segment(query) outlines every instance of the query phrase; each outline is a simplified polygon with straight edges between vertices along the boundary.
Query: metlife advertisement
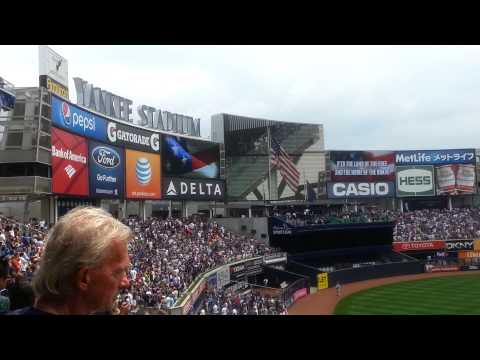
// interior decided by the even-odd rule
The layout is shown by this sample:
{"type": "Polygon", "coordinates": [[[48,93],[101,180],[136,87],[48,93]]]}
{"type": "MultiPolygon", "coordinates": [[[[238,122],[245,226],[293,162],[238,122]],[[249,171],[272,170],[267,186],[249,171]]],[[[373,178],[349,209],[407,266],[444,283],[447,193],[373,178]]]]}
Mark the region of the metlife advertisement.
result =
{"type": "Polygon", "coordinates": [[[447,149],[445,150],[424,150],[402,151],[397,151],[395,154],[395,163],[398,165],[433,165],[456,164],[475,164],[475,149],[447,149]]]}
{"type": "Polygon", "coordinates": [[[123,197],[125,180],[124,179],[125,159],[124,150],[120,148],[100,143],[93,141],[89,141],[89,155],[90,195],[93,197],[111,197],[116,198],[123,197]]]}
{"type": "Polygon", "coordinates": [[[74,105],[53,95],[52,96],[52,120],[53,124],[64,129],[82,136],[93,139],[106,142],[107,141],[106,120],[89,112],[81,110],[81,109],[74,105]]]}

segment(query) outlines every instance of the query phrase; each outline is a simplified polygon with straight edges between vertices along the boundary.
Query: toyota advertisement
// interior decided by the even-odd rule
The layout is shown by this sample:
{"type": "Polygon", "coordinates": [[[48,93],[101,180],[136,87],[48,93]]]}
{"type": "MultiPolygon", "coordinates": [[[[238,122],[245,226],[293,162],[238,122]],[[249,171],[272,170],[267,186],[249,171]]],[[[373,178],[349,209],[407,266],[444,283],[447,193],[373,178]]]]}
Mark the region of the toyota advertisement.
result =
{"type": "Polygon", "coordinates": [[[98,142],[90,141],[89,144],[89,161],[90,195],[93,197],[100,197],[104,198],[115,197],[113,198],[123,197],[124,189],[124,177],[125,161],[124,150],[120,148],[103,144],[98,142]]]}
{"type": "Polygon", "coordinates": [[[89,196],[89,177],[87,164],[88,152],[88,147],[86,139],[69,133],[56,128],[52,127],[51,133],[52,165],[52,192],[58,194],[64,194],[82,196],[89,196]]]}
{"type": "Polygon", "coordinates": [[[126,197],[132,199],[161,199],[161,171],[160,167],[161,163],[160,155],[127,149],[125,150],[126,164],[126,197]]]}
{"type": "Polygon", "coordinates": [[[85,137],[101,141],[107,141],[106,120],[91,113],[83,110],[72,104],[53,95],[52,96],[52,123],[61,128],[85,137]]]}

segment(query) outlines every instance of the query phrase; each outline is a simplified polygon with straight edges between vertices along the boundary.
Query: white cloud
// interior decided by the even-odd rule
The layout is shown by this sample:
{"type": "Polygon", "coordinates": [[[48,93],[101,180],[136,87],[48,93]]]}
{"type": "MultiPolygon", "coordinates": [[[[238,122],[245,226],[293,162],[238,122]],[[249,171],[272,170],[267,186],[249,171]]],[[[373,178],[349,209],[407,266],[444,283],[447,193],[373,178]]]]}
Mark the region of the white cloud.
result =
{"type": "MultiPolygon", "coordinates": [[[[132,99],[135,105],[144,104],[171,111],[202,118],[202,136],[210,135],[210,115],[222,112],[277,120],[307,122],[324,124],[326,149],[397,149],[467,147],[479,147],[476,119],[480,109],[477,99],[480,92],[480,47],[476,46],[70,46],[54,45],[53,49],[68,59],[70,78],[77,76],[119,95],[132,99]]],[[[0,46],[0,75],[18,86],[36,85],[38,79],[38,61],[37,46],[0,46]]]]}

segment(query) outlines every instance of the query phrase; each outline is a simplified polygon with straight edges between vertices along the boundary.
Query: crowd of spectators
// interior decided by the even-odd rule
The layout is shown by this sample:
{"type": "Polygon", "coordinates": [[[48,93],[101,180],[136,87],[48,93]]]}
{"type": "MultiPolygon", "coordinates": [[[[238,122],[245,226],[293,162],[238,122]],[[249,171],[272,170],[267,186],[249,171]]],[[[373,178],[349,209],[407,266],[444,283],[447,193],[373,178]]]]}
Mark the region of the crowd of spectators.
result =
{"type": "Polygon", "coordinates": [[[274,214],[294,225],[319,224],[341,224],[387,222],[395,222],[393,240],[401,242],[408,241],[446,240],[457,239],[469,239],[480,238],[480,208],[430,209],[407,211],[392,210],[373,208],[361,208],[356,210],[336,208],[318,213],[306,211],[296,213],[295,211],[275,212],[274,214]]]}
{"type": "Polygon", "coordinates": [[[221,290],[208,291],[200,307],[199,314],[202,315],[288,315],[287,309],[280,299],[267,294],[263,294],[256,290],[249,290],[243,293],[233,293],[221,290]]]}
{"type": "MultiPolygon", "coordinates": [[[[199,274],[235,260],[270,254],[280,250],[269,247],[250,236],[231,233],[216,222],[197,217],[160,220],[155,218],[144,221],[132,217],[123,221],[131,227],[136,235],[128,246],[131,259],[130,279],[131,287],[121,292],[114,307],[114,313],[127,309],[132,313],[136,313],[143,308],[154,308],[160,311],[166,311],[176,303],[199,274]]],[[[281,214],[276,211],[275,216],[281,216],[288,221],[300,224],[311,223],[320,224],[389,221],[395,222],[393,241],[409,241],[463,239],[480,238],[480,209],[474,208],[436,209],[408,211],[403,212],[373,208],[362,208],[355,211],[351,209],[333,209],[319,213],[304,211],[301,215],[291,211],[281,214]]],[[[0,216],[0,259],[8,265],[11,286],[23,289],[34,274],[41,256],[48,227],[43,221],[32,221],[27,224],[22,224],[0,216]]],[[[226,305],[227,314],[273,313],[280,314],[285,310],[276,302],[273,307],[268,304],[277,300],[253,292],[244,296],[218,292],[210,294],[203,309],[206,314],[221,312],[226,305]]]]}
{"type": "Polygon", "coordinates": [[[166,310],[174,305],[193,281],[197,275],[221,265],[237,260],[268,254],[278,251],[269,247],[249,236],[239,235],[226,231],[224,227],[197,217],[161,220],[153,219],[142,221],[135,219],[129,219],[125,221],[134,231],[135,237],[129,246],[132,266],[130,271],[131,287],[120,294],[119,304],[131,306],[134,312],[141,306],[150,307],[166,310]]]}

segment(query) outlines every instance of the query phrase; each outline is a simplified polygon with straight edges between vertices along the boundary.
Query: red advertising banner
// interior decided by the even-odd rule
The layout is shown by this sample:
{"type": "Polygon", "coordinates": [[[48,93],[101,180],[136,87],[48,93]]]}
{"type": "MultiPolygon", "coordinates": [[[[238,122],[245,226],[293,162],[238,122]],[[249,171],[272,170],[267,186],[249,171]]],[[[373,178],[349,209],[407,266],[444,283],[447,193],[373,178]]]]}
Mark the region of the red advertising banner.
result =
{"type": "Polygon", "coordinates": [[[88,154],[88,147],[86,139],[52,127],[51,131],[52,157],[52,193],[63,194],[85,196],[89,196],[89,182],[87,162],[88,154]]]}
{"type": "Polygon", "coordinates": [[[445,241],[441,240],[435,240],[431,241],[423,241],[401,242],[393,242],[393,250],[398,252],[409,251],[415,251],[436,250],[440,250],[445,248],[445,241]]]}
{"type": "Polygon", "coordinates": [[[307,290],[306,288],[304,288],[297,290],[293,295],[293,300],[294,302],[308,295],[307,290]]]}

